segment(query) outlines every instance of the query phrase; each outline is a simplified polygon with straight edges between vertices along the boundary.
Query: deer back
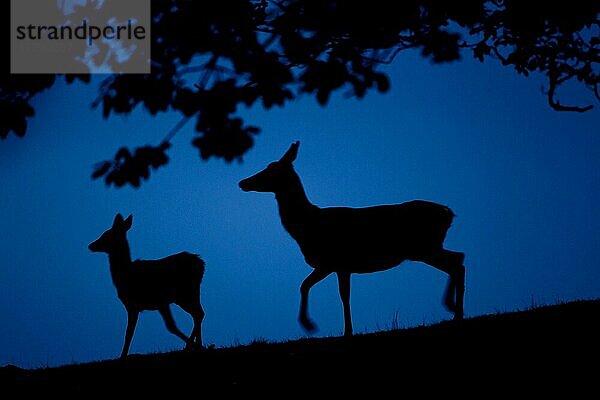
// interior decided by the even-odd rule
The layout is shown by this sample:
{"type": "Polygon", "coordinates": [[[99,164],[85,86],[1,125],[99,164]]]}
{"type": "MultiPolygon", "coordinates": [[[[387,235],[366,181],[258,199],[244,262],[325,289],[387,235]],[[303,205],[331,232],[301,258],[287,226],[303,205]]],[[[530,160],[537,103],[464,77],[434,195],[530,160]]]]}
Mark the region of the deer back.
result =
{"type": "Polygon", "coordinates": [[[204,272],[204,262],[199,256],[184,252],[156,260],[139,260],[133,261],[125,273],[121,283],[117,289],[120,298],[124,304],[136,307],[140,309],[157,309],[167,304],[173,303],[199,295],[200,286],[204,272]]]}

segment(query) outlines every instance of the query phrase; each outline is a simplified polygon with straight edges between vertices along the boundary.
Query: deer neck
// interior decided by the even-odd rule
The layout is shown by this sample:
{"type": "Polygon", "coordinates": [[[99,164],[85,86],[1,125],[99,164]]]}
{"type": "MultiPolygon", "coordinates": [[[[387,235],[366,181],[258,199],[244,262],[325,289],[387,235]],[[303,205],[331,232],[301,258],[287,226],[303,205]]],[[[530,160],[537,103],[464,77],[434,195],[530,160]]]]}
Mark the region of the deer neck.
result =
{"type": "Polygon", "coordinates": [[[275,193],[281,219],[284,228],[297,240],[303,233],[307,221],[315,207],[308,199],[300,179],[296,173],[292,171],[289,183],[285,188],[275,193]]]}
{"type": "Polygon", "coordinates": [[[123,280],[123,277],[125,274],[132,261],[131,258],[129,246],[127,242],[125,242],[113,249],[109,253],[109,260],[111,275],[114,285],[118,288],[123,280]]]}

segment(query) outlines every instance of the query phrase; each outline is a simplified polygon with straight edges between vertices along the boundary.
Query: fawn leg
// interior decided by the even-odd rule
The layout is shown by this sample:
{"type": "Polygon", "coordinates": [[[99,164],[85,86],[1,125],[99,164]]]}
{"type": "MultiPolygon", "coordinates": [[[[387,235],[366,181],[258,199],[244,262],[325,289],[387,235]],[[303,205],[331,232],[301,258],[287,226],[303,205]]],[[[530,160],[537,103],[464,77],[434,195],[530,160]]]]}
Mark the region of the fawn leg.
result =
{"type": "Polygon", "coordinates": [[[205,316],[205,313],[200,303],[198,309],[193,313],[194,326],[191,337],[194,338],[194,342],[196,346],[203,347],[202,338],[202,323],[205,316]]]}
{"type": "Polygon", "coordinates": [[[201,328],[205,313],[198,299],[191,304],[180,304],[181,308],[192,316],[194,322],[194,326],[189,339],[190,339],[186,348],[192,345],[202,347],[202,335],[201,328]]]}
{"type": "Polygon", "coordinates": [[[120,358],[123,359],[127,356],[130,346],[135,329],[138,320],[139,312],[136,310],[127,310],[127,325],[124,344],[120,358]]]}

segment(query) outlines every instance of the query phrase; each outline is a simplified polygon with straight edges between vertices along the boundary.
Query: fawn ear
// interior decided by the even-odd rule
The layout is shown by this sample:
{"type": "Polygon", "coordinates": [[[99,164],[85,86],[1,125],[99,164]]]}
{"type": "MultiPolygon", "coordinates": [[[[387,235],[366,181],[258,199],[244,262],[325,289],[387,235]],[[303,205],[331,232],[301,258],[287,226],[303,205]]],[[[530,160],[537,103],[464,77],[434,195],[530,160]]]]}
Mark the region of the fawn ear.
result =
{"type": "Polygon", "coordinates": [[[131,214],[124,220],[123,227],[124,228],[126,232],[127,231],[131,228],[132,224],[132,221],[133,217],[131,214]]]}
{"type": "Polygon", "coordinates": [[[124,221],[122,216],[119,212],[115,217],[113,223],[113,227],[116,227],[122,225],[124,221]]]}
{"type": "Polygon", "coordinates": [[[297,141],[291,145],[287,152],[283,155],[279,161],[283,163],[290,163],[290,164],[296,159],[300,142],[298,141],[297,141]]]}

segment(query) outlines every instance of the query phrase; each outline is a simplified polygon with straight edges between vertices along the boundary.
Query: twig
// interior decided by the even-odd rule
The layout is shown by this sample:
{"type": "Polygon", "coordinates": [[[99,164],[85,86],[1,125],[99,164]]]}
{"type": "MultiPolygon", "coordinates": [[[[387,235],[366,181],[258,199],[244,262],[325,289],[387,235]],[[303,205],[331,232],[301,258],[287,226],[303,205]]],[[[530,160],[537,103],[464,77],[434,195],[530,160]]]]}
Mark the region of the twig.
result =
{"type": "Polygon", "coordinates": [[[361,56],[364,60],[387,65],[391,64],[399,53],[401,51],[410,48],[410,44],[406,46],[400,46],[396,47],[388,57],[384,60],[378,59],[373,57],[361,56]]]}
{"type": "Polygon", "coordinates": [[[187,123],[191,118],[193,116],[184,116],[169,132],[165,137],[162,142],[161,144],[165,144],[170,142],[173,138],[187,123]]]}
{"type": "MultiPolygon", "coordinates": [[[[194,85],[199,89],[204,89],[208,82],[212,74],[215,70],[218,60],[219,56],[213,55],[209,61],[203,66],[205,71],[201,78],[199,83],[194,85]]],[[[184,116],[169,132],[165,137],[162,142],[162,144],[168,144],[173,138],[187,123],[191,119],[193,115],[188,116],[184,116]]]]}
{"type": "Polygon", "coordinates": [[[99,106],[103,99],[106,94],[106,87],[108,86],[109,82],[113,80],[114,79],[112,76],[108,78],[104,79],[100,85],[100,90],[101,92],[96,99],[95,98],[93,102],[92,101],[91,108],[94,109],[99,106]]]}

